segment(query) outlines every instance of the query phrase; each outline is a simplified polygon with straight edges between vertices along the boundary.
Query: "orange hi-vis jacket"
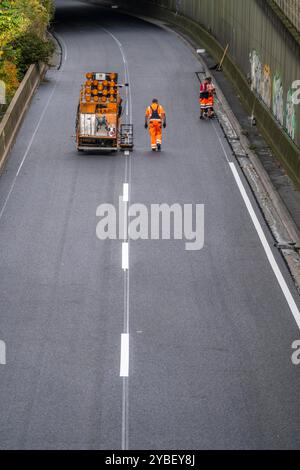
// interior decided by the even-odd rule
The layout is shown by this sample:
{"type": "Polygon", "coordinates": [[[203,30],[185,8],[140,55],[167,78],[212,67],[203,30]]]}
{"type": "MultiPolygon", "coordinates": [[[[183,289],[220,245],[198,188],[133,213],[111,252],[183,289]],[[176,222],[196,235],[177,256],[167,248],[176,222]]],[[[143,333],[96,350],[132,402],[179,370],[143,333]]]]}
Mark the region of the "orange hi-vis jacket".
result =
{"type": "Polygon", "coordinates": [[[151,142],[151,146],[153,150],[156,149],[157,145],[162,143],[162,122],[166,117],[164,108],[160,104],[156,103],[152,103],[146,110],[146,119],[149,120],[149,131],[151,142]]]}
{"type": "Polygon", "coordinates": [[[199,100],[201,108],[202,109],[206,110],[210,108],[213,108],[214,104],[214,102],[215,88],[213,84],[210,84],[202,83],[200,87],[200,100],[199,100]]]}
{"type": "Polygon", "coordinates": [[[157,120],[155,121],[162,121],[165,117],[165,111],[162,105],[161,105],[157,103],[153,103],[147,108],[145,117],[151,121],[157,120]]]}

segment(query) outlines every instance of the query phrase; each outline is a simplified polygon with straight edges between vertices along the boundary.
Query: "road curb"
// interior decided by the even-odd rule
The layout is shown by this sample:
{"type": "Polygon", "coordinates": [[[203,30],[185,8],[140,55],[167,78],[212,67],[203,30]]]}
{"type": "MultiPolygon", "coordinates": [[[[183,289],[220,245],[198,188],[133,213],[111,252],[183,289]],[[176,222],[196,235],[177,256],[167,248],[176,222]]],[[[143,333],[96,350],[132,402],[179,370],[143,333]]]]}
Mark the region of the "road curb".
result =
{"type": "Polygon", "coordinates": [[[56,34],[53,28],[51,28],[48,32],[48,34],[51,39],[55,44],[56,45],[56,49],[53,55],[52,60],[53,62],[51,66],[59,70],[61,69],[63,61],[63,44],[62,44],[60,39],[56,34]],[[59,59],[57,64],[56,61],[55,55],[59,55],[59,59]]]}

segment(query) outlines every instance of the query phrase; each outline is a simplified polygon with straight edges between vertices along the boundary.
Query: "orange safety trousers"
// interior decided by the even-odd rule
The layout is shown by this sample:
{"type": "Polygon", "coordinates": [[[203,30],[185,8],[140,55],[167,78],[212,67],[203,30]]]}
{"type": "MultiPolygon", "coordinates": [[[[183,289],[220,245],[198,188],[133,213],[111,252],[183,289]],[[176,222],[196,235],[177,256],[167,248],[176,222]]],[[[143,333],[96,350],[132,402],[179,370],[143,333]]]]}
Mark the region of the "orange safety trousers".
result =
{"type": "Polygon", "coordinates": [[[155,149],[156,149],[157,145],[162,143],[162,124],[161,120],[150,120],[149,125],[149,132],[151,140],[151,147],[155,149]]]}

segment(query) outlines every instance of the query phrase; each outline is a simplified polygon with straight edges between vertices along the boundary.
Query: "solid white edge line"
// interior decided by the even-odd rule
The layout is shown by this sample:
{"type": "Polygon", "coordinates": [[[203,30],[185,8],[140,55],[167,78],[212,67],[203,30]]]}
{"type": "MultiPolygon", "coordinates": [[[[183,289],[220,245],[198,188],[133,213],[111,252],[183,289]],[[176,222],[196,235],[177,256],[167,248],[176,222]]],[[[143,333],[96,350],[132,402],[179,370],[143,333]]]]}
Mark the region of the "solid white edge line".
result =
{"type": "Polygon", "coordinates": [[[128,377],[129,375],[129,334],[127,333],[122,333],[121,336],[121,350],[120,371],[120,377],[128,377]]]}
{"type": "Polygon", "coordinates": [[[229,162],[230,167],[241,194],[254,225],[262,244],[270,264],[281,288],[284,295],[292,313],[299,329],[300,329],[300,313],[298,308],[287,284],[284,278],[276,261],[261,225],[257,217],[237,170],[233,162],[229,162]]]}
{"type": "Polygon", "coordinates": [[[128,202],[129,200],[129,187],[128,183],[124,183],[123,186],[123,202],[128,202]]]}
{"type": "Polygon", "coordinates": [[[129,247],[128,242],[122,242],[122,269],[124,270],[128,270],[129,268],[129,247]]]}

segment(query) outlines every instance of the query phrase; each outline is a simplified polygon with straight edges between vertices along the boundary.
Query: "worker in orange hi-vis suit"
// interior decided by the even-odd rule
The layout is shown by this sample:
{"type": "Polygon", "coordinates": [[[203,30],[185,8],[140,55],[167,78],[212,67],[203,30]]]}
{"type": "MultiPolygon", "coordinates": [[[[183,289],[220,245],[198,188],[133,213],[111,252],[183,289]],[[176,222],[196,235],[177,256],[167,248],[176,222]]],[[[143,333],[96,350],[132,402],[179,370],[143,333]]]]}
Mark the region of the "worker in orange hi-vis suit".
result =
{"type": "Polygon", "coordinates": [[[149,132],[151,140],[151,145],[152,151],[160,151],[162,143],[162,126],[166,129],[166,114],[164,109],[162,105],[160,105],[157,99],[153,99],[151,105],[147,108],[145,116],[145,126],[146,130],[149,126],[149,132]]]}
{"type": "Polygon", "coordinates": [[[216,92],[215,86],[213,85],[211,76],[207,78],[208,82],[207,86],[208,96],[207,104],[208,112],[208,117],[210,118],[214,117],[214,99],[216,92]]]}
{"type": "Polygon", "coordinates": [[[204,117],[208,117],[210,118],[214,117],[214,97],[216,93],[216,91],[215,87],[212,82],[212,78],[211,77],[207,77],[201,85],[200,88],[200,106],[201,110],[200,119],[204,119],[204,117]]]}

